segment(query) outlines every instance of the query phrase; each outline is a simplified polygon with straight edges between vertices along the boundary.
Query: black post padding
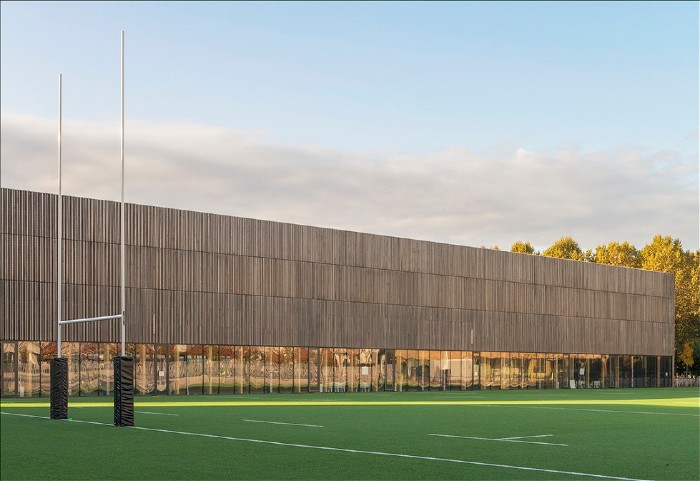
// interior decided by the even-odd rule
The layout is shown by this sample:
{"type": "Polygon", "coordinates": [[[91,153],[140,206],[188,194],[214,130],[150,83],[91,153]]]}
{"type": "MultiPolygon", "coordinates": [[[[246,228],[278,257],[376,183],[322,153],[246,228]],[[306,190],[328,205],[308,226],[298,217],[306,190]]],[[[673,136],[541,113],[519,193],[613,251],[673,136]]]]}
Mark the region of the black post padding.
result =
{"type": "Polygon", "coordinates": [[[66,358],[54,358],[51,360],[50,373],[50,419],[68,419],[68,363],[66,358]]]}
{"type": "Polygon", "coordinates": [[[134,426],[133,396],[134,396],[133,358],[126,356],[116,356],[114,359],[114,377],[115,381],[114,392],[114,426],[134,426]]]}

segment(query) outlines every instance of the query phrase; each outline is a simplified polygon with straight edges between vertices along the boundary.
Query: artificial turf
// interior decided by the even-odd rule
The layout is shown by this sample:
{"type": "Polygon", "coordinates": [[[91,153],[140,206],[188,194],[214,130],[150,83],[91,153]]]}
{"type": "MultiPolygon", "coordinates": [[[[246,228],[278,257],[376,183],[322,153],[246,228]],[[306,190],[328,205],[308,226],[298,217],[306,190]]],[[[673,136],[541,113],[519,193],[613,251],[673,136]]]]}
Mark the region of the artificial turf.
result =
{"type": "Polygon", "coordinates": [[[696,388],[659,389],[559,390],[547,391],[495,391],[215,396],[136,397],[135,428],[112,427],[113,413],[110,398],[70,398],[68,421],[47,420],[49,409],[47,399],[5,399],[0,405],[0,479],[173,479],[200,480],[217,479],[540,479],[544,480],[585,479],[700,480],[700,390],[696,388]]]}

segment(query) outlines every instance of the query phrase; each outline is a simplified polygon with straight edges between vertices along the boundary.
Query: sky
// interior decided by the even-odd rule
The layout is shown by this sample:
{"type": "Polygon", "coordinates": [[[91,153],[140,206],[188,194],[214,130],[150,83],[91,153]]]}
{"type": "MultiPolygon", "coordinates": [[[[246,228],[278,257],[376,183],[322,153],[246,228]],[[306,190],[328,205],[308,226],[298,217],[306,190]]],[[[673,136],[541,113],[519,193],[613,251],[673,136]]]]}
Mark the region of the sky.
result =
{"type": "Polygon", "coordinates": [[[120,193],[120,31],[125,30],[125,199],[131,202],[474,246],[509,248],[515,240],[529,241],[540,250],[570,234],[585,249],[613,241],[629,241],[641,248],[657,233],[681,239],[685,249],[699,249],[699,3],[393,3],[15,2],[1,2],[0,39],[1,187],[57,192],[58,74],[63,74],[63,194],[118,200],[120,193]]]}

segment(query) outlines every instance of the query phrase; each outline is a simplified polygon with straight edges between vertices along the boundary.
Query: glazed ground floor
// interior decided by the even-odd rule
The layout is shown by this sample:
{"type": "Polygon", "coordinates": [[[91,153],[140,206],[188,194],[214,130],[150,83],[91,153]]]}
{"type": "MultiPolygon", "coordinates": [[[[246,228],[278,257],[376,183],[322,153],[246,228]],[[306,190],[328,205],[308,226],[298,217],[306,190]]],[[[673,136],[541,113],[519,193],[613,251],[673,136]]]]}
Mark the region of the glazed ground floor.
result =
{"type": "MultiPolygon", "coordinates": [[[[150,395],[242,394],[280,392],[356,392],[389,391],[529,389],[642,387],[664,387],[672,385],[672,357],[668,356],[460,351],[220,345],[127,344],[127,354],[135,358],[135,385],[137,394],[150,395]]],[[[50,360],[56,356],[56,342],[11,341],[1,343],[2,397],[40,397],[50,395],[50,360]]],[[[113,395],[113,357],[118,354],[120,346],[115,343],[66,342],[62,344],[62,355],[69,360],[69,394],[83,396],[113,395]]]]}

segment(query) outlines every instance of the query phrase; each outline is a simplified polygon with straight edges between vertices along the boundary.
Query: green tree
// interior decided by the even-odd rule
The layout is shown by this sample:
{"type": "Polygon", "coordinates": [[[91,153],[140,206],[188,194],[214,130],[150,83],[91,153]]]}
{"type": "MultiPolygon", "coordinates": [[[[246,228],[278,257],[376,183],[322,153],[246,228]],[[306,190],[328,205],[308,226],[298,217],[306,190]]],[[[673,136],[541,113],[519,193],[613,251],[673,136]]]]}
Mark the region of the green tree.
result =
{"type": "Polygon", "coordinates": [[[621,243],[616,241],[612,241],[607,245],[602,244],[596,247],[595,252],[593,256],[596,263],[618,266],[638,268],[641,267],[640,251],[633,245],[626,241],[621,243]]]}
{"type": "Polygon", "coordinates": [[[535,252],[534,248],[529,241],[516,241],[511,245],[510,251],[515,253],[534,254],[535,252]]]}
{"type": "Polygon", "coordinates": [[[700,252],[684,251],[679,239],[673,239],[669,236],[656,235],[640,252],[642,268],[674,274],[675,302],[675,331],[677,360],[679,360],[685,343],[695,344],[700,339],[700,279],[700,252]]]}
{"type": "Polygon", "coordinates": [[[544,256],[564,259],[579,260],[585,260],[585,256],[579,245],[572,237],[568,236],[561,238],[542,252],[544,256]]]}

